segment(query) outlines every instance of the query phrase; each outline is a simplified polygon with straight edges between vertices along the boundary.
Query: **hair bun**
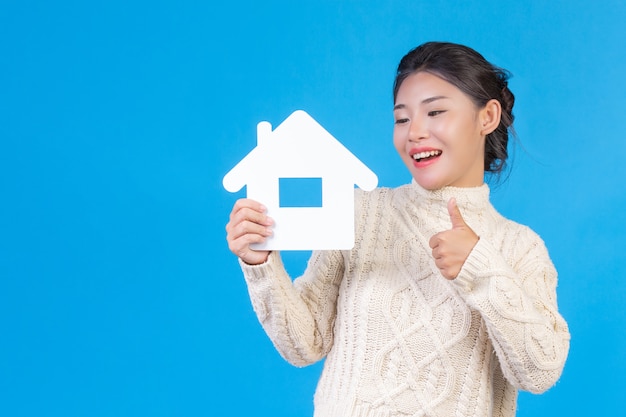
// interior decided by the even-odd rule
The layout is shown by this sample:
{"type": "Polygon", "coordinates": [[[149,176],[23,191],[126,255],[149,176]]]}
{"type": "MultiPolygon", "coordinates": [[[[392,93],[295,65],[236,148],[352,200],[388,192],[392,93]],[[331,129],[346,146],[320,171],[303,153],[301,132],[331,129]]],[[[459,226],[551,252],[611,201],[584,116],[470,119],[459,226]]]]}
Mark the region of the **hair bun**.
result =
{"type": "Polygon", "coordinates": [[[501,96],[502,98],[501,103],[503,112],[508,116],[505,120],[510,118],[510,122],[508,119],[506,125],[507,129],[513,122],[514,117],[512,112],[515,100],[515,96],[508,87],[508,84],[505,80],[504,85],[501,91],[501,96]]]}

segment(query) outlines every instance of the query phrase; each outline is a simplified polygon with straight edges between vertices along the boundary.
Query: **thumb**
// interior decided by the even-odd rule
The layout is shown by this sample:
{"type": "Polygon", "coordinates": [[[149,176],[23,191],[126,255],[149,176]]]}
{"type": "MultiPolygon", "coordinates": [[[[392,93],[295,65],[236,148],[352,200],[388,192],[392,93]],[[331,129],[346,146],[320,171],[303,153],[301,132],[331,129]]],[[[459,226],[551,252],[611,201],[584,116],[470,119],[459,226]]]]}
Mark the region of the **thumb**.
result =
{"type": "Polygon", "coordinates": [[[455,228],[467,226],[463,218],[459,208],[454,197],[449,200],[447,207],[448,211],[451,221],[453,230],[455,228]]]}

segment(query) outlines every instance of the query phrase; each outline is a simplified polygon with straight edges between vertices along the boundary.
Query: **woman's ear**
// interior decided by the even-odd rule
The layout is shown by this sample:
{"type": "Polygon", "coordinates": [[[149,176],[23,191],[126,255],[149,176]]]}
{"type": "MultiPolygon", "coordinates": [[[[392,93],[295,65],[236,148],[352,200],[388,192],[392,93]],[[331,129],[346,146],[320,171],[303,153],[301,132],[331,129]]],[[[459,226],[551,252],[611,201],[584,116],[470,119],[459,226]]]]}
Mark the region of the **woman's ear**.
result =
{"type": "Polygon", "coordinates": [[[499,126],[501,118],[501,111],[502,113],[501,105],[499,101],[495,99],[490,99],[479,113],[479,121],[481,125],[481,135],[485,136],[491,133],[499,126]]]}

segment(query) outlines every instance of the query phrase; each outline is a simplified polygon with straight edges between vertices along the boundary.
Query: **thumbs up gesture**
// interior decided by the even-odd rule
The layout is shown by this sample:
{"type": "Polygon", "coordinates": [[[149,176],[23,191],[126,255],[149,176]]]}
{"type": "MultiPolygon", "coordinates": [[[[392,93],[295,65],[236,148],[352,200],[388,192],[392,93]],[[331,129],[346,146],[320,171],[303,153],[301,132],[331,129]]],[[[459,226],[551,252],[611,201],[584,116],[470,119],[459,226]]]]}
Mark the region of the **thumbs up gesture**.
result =
{"type": "Polygon", "coordinates": [[[455,279],[461,270],[462,266],[479,239],[478,235],[466,224],[463,218],[454,198],[450,198],[447,207],[452,224],[452,228],[438,233],[432,236],[429,243],[435,263],[444,277],[450,280],[455,279]]]}

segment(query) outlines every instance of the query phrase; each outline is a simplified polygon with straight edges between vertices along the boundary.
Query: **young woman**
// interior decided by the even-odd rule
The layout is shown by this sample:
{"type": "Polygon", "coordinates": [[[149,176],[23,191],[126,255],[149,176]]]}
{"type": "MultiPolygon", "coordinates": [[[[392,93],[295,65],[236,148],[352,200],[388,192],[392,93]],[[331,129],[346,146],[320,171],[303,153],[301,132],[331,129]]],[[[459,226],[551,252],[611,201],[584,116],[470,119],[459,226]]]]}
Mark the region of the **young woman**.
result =
{"type": "Polygon", "coordinates": [[[400,62],[394,86],[394,145],[413,178],[412,183],[395,189],[380,188],[368,193],[356,190],[356,244],[351,251],[314,251],[304,274],[292,283],[277,252],[252,251],[249,244],[262,241],[271,234],[272,223],[260,203],[243,198],[235,204],[227,227],[229,248],[239,257],[254,308],[262,325],[283,357],[294,365],[301,366],[326,358],[315,396],[315,416],[323,417],[374,416],[514,416],[518,389],[539,393],[551,387],[560,377],[567,355],[570,337],[566,323],[558,312],[556,296],[557,274],[542,240],[530,229],[502,217],[489,202],[489,188],[484,182],[485,172],[500,172],[506,160],[514,97],[507,85],[508,73],[490,64],[476,51],[458,44],[430,42],[413,49],[400,62]]]}

